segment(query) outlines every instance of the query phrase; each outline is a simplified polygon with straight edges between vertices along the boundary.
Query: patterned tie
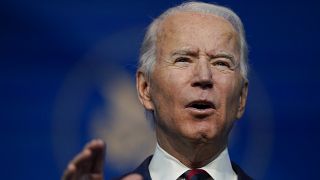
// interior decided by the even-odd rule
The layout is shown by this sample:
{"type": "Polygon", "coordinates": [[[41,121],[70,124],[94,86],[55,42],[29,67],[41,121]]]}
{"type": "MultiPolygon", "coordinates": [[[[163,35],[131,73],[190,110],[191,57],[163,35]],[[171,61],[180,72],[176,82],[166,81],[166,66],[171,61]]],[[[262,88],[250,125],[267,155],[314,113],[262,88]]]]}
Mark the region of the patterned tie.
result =
{"type": "Polygon", "coordinates": [[[205,170],[199,169],[191,169],[193,170],[189,170],[184,173],[181,177],[185,178],[187,180],[213,180],[213,179],[205,170]]]}

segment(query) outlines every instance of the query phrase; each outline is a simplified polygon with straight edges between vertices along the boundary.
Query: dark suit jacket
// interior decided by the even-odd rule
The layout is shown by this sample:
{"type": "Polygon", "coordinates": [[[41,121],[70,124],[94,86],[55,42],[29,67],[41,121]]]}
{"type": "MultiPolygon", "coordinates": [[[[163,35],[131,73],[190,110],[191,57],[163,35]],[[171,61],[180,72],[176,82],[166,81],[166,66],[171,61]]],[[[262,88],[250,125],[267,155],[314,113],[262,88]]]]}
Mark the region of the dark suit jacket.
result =
{"type": "MultiPolygon", "coordinates": [[[[118,180],[123,179],[121,178],[130,174],[140,174],[143,178],[145,180],[151,180],[151,178],[150,173],[148,168],[151,160],[152,158],[152,156],[150,156],[146,159],[145,159],[141,165],[133,171],[129,173],[126,174],[120,178],[118,178],[118,180]]],[[[252,178],[247,175],[239,166],[232,162],[232,167],[236,174],[237,174],[238,178],[238,180],[252,180],[252,178]]]]}

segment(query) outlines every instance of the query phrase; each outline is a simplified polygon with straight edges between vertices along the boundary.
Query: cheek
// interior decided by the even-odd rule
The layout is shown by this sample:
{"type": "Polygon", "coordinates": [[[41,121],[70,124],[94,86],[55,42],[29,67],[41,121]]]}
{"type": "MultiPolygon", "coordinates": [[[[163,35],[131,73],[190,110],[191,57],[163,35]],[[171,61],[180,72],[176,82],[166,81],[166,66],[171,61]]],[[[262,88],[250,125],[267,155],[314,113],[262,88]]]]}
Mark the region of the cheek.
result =
{"type": "Polygon", "coordinates": [[[151,97],[153,102],[157,108],[156,109],[160,110],[164,110],[168,107],[173,107],[175,101],[174,101],[179,91],[178,88],[177,83],[178,81],[172,73],[166,72],[157,72],[152,79],[151,88],[151,97]]]}
{"type": "Polygon", "coordinates": [[[232,78],[220,78],[220,80],[221,81],[217,82],[217,88],[219,92],[218,94],[220,94],[219,99],[220,104],[223,109],[224,112],[222,113],[225,114],[227,116],[232,116],[227,118],[230,119],[231,117],[231,119],[235,118],[237,111],[239,103],[240,93],[240,84],[238,79],[232,78]]]}
{"type": "Polygon", "coordinates": [[[187,78],[186,78],[188,73],[186,70],[178,69],[173,67],[169,67],[165,66],[167,67],[162,67],[162,71],[160,70],[156,73],[153,79],[154,89],[157,90],[157,93],[164,94],[171,97],[175,97],[180,94],[180,92],[183,88],[187,82],[187,78]]]}

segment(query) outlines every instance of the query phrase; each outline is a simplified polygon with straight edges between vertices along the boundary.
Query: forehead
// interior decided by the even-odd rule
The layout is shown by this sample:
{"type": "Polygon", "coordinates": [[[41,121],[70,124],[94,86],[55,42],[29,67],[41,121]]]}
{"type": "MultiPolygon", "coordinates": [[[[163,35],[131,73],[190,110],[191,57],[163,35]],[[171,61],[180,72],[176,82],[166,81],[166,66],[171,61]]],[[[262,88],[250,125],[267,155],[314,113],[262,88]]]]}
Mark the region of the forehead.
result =
{"type": "Polygon", "coordinates": [[[202,45],[215,44],[219,43],[226,44],[233,40],[238,39],[238,34],[230,23],[221,17],[215,15],[202,13],[188,12],[176,12],[166,17],[161,23],[157,36],[160,43],[162,41],[174,41],[176,46],[178,42],[189,43],[197,43],[198,46],[201,40],[202,41],[202,45]]]}
{"type": "Polygon", "coordinates": [[[191,12],[185,11],[187,12],[181,11],[183,12],[173,12],[165,17],[162,21],[163,28],[165,26],[172,25],[172,26],[177,24],[181,25],[196,24],[198,25],[203,24],[203,25],[208,24],[215,24],[220,25],[224,27],[229,26],[227,27],[231,29],[235,30],[234,29],[231,24],[231,23],[224,19],[224,18],[217,15],[207,13],[195,12],[191,12]],[[187,22],[192,22],[190,23],[187,22]]]}

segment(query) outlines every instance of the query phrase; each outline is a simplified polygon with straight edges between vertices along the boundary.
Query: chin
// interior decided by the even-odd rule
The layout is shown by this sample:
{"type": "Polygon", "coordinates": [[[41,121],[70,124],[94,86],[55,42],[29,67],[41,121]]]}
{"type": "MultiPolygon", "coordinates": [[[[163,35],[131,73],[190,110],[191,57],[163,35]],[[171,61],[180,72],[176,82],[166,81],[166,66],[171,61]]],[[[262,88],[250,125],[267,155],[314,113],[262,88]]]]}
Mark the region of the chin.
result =
{"type": "Polygon", "coordinates": [[[190,134],[189,138],[196,143],[204,143],[209,144],[207,143],[212,143],[217,140],[218,136],[216,131],[214,131],[211,129],[203,129],[199,130],[193,129],[193,133],[191,134],[190,134]]]}

